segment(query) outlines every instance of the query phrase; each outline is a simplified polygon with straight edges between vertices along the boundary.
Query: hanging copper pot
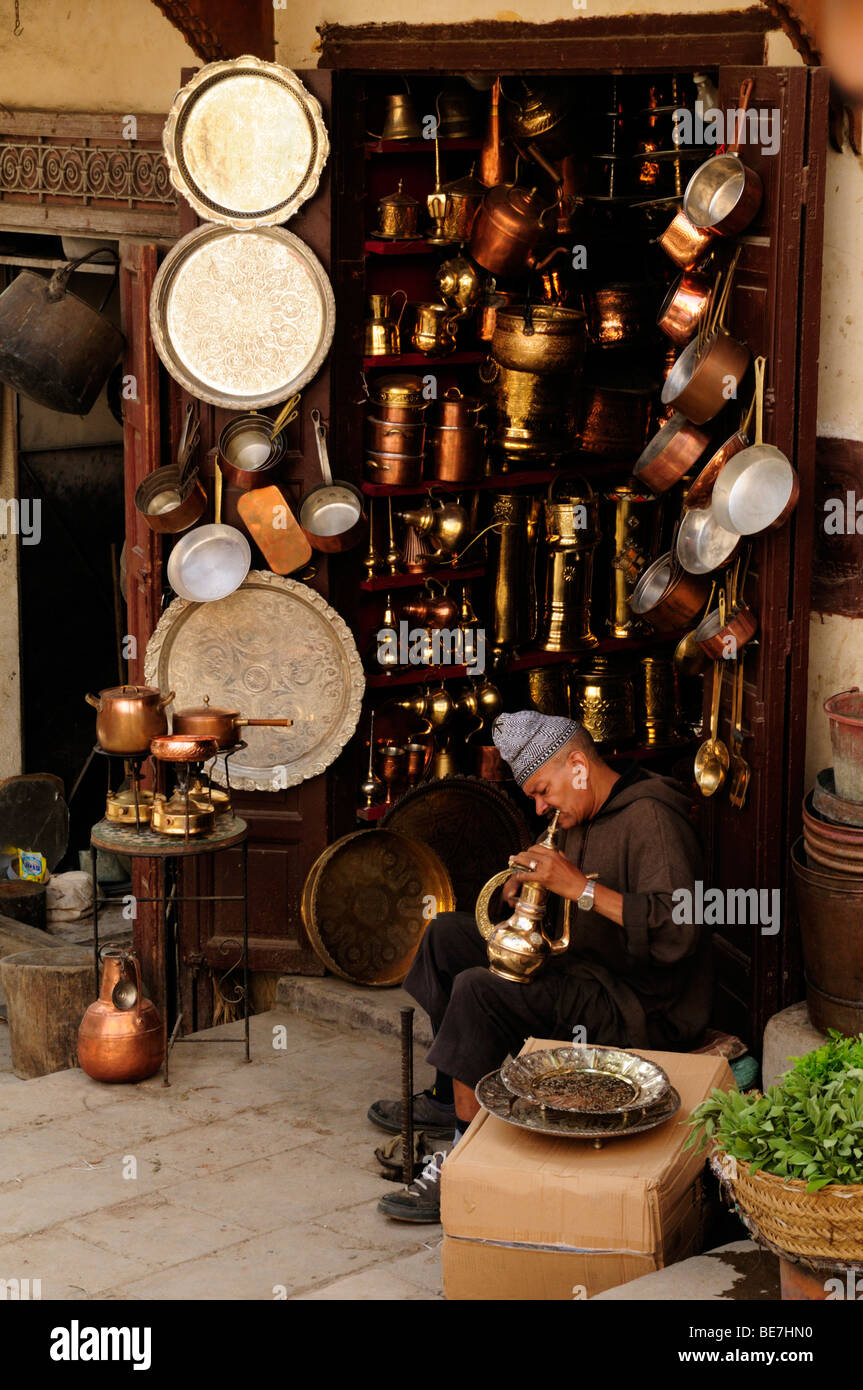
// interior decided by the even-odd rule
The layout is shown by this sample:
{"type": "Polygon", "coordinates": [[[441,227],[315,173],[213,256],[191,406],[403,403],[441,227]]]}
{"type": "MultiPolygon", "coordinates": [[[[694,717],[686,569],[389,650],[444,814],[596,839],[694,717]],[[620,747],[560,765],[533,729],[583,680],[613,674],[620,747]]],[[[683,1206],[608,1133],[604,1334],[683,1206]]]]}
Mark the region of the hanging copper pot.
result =
{"type": "Polygon", "coordinates": [[[111,1083],[133,1083],[142,1081],[156,1072],[164,1059],[163,1024],[152,1002],[143,998],[140,965],[136,955],[118,947],[106,946],[100,952],[104,965],[99,997],[87,1010],[80,1025],[78,1037],[78,1061],[83,1071],[95,1080],[111,1083]]]}
{"type": "Polygon", "coordinates": [[[508,185],[499,185],[487,191],[473,224],[469,250],[474,261],[495,276],[515,276],[533,268],[540,270],[565,248],[557,247],[539,262],[535,250],[543,231],[543,220],[553,210],[537,195],[537,190],[508,185]]]}

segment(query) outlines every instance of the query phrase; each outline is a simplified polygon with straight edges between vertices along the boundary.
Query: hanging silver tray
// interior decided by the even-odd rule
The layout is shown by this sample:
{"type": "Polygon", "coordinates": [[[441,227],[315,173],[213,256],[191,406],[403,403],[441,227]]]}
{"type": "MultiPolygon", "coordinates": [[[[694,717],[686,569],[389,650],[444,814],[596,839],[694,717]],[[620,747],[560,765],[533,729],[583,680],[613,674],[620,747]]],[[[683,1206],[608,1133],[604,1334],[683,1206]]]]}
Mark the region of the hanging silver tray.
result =
{"type": "Polygon", "coordinates": [[[678,1093],[672,1086],[659,1103],[643,1109],[619,1113],[590,1115],[551,1109],[514,1095],[504,1083],[499,1070],[487,1074],[475,1087],[476,1097],[485,1110],[503,1121],[533,1132],[557,1138],[591,1139],[597,1148],[610,1139],[622,1138],[646,1132],[667,1122],[679,1111],[681,1102],[678,1093]]]}
{"type": "Polygon", "coordinates": [[[617,1048],[581,1044],[522,1054],[505,1062],[501,1069],[501,1077],[511,1092],[533,1103],[555,1109],[578,1112],[581,1116],[599,1114],[609,1115],[641,1110],[660,1101],[670,1089],[670,1080],[662,1068],[635,1053],[617,1048]],[[588,1082],[607,1080],[619,1083],[622,1094],[619,1102],[600,1108],[583,1096],[579,1097],[574,1090],[580,1077],[588,1082]]]}
{"type": "MultiPolygon", "coordinates": [[[[341,617],[316,591],[300,582],[265,571],[251,571],[242,585],[229,597],[200,605],[176,598],[164,612],[146,648],[145,681],[165,693],[175,690],[175,699],[168,711],[201,704],[205,694],[213,706],[236,710],[245,718],[291,718],[291,728],[246,727],[242,733],[247,746],[230,758],[230,783],[239,790],[279,791],[324,773],[356,730],[365,682],[360,658],[352,634],[341,617]]],[[[216,759],[213,778],[225,785],[224,758],[216,759]]]]}
{"type": "Polygon", "coordinates": [[[319,102],[289,68],[246,55],[236,59],[208,64],[176,94],[163,131],[163,145],[173,185],[204,221],[217,222],[239,229],[286,222],[316,190],[329,153],[329,141],[319,102]]]}
{"type": "Polygon", "coordinates": [[[304,387],[319,371],[333,342],[335,304],[332,286],[320,262],[303,241],[281,227],[269,226],[245,232],[210,223],[197,227],[173,246],[156,275],[150,301],[150,322],[154,345],[168,373],[195,398],[226,409],[251,410],[279,403],[304,387]]]}

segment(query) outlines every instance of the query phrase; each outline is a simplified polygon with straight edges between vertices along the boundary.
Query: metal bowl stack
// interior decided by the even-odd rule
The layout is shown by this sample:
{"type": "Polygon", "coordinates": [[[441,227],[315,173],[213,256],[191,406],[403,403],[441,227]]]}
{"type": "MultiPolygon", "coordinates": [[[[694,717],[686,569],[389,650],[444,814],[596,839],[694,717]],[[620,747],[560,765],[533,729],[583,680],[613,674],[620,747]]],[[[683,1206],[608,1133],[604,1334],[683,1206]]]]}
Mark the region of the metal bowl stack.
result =
{"type": "Polygon", "coordinates": [[[558,1137],[589,1138],[599,1147],[607,1139],[644,1132],[669,1120],[679,1109],[681,1099],[662,1068],[635,1053],[619,1049],[589,1045],[576,1045],[523,1054],[506,1062],[502,1068],[482,1079],[475,1090],[479,1101],[491,1113],[508,1122],[537,1132],[558,1137]]]}

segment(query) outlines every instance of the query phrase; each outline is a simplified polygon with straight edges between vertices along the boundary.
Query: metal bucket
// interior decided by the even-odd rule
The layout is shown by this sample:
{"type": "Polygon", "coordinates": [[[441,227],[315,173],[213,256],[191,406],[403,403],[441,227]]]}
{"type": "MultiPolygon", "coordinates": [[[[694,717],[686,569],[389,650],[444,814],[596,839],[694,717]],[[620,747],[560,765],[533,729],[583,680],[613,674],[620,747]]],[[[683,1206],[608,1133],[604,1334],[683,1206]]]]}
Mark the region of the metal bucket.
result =
{"type": "Polygon", "coordinates": [[[836,1028],[848,1035],[863,1032],[863,880],[837,872],[818,870],[808,865],[801,836],[792,847],[791,860],[800,925],[809,1011],[813,1025],[821,1031],[836,1028]]]}
{"type": "Polygon", "coordinates": [[[857,686],[835,695],[825,701],[824,708],[830,722],[830,732],[834,758],[834,769],[835,791],[838,796],[852,802],[863,803],[863,695],[857,686]]]}

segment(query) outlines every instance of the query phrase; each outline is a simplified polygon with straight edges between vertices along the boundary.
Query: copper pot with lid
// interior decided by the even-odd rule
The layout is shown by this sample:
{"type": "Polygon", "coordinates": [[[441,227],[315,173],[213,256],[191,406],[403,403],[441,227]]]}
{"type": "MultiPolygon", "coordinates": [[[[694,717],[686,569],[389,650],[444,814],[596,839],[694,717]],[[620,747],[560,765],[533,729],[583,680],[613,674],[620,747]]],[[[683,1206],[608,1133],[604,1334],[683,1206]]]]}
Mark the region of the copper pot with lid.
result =
{"type": "Polygon", "coordinates": [[[200,706],[190,707],[174,711],[172,721],[173,734],[193,739],[214,739],[219,750],[232,747],[238,742],[240,729],[247,726],[292,727],[293,720],[285,718],[257,719],[241,717],[239,711],[210,706],[209,697],[205,696],[200,706]]]}
{"type": "Polygon", "coordinates": [[[86,702],[97,710],[96,733],[99,746],[107,752],[125,756],[131,756],[147,752],[152,738],[167,733],[166,707],[174,700],[174,691],[163,697],[158,689],[133,684],[101,690],[98,697],[91,694],[85,696],[86,702]]]}

